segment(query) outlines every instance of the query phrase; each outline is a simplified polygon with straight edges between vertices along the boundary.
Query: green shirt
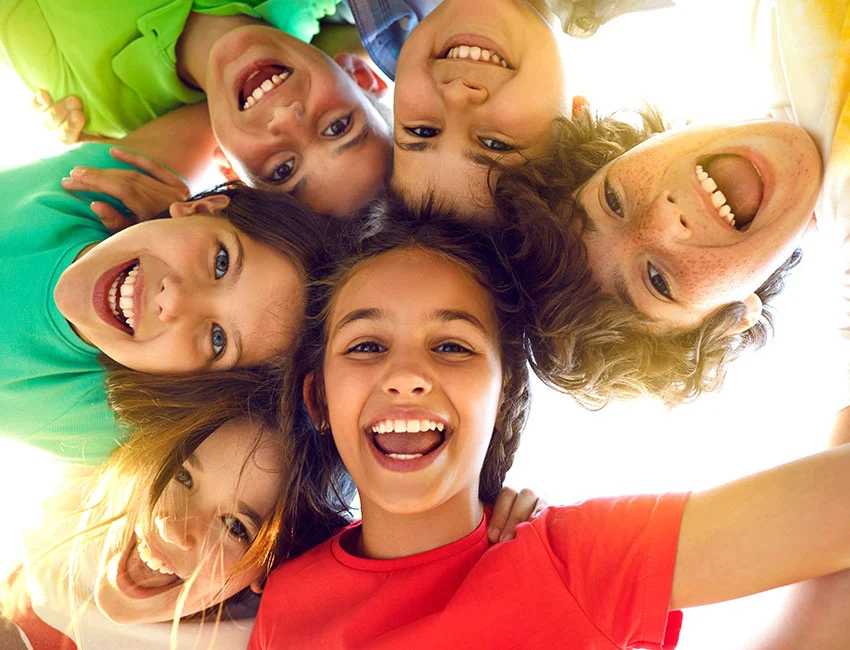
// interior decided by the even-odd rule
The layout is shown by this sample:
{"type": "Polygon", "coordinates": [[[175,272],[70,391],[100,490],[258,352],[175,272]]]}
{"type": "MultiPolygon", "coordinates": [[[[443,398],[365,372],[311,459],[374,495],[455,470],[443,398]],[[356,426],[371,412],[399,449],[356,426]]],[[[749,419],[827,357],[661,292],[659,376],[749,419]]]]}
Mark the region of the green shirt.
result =
{"type": "Polygon", "coordinates": [[[59,277],[85,246],[104,240],[109,235],[88,206],[93,199],[115,201],[105,196],[87,193],[76,196],[63,191],[59,181],[76,165],[119,168],[133,168],[111,158],[108,145],[86,144],[58,156],[0,173],[0,314],[0,436],[28,443],[68,460],[90,464],[101,464],[123,437],[108,406],[104,388],[105,371],[97,359],[100,350],[81,341],[58,310],[53,300],[53,291],[59,277]]]}
{"type": "Polygon", "coordinates": [[[123,136],[149,121],[182,105],[200,102],[206,97],[203,93],[185,85],[177,76],[175,47],[191,11],[222,16],[242,14],[262,20],[304,41],[309,41],[319,30],[319,19],[334,11],[338,0],[279,0],[231,2],[219,0],[68,0],[3,0],[0,4],[0,56],[33,92],[43,88],[56,100],[72,94],[80,97],[84,104],[87,132],[115,138],[123,136]]]}

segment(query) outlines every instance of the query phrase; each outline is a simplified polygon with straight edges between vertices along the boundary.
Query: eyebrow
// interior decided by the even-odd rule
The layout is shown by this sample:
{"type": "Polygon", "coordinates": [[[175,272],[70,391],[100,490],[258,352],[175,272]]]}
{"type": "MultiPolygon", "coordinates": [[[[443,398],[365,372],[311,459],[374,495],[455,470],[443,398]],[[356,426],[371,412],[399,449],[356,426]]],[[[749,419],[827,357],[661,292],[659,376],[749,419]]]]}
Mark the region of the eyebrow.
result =
{"type": "Polygon", "coordinates": [[[429,320],[440,322],[448,322],[456,320],[466,321],[482,332],[485,336],[490,336],[487,330],[480,320],[470,313],[463,310],[447,310],[443,309],[435,312],[430,316],[429,320]]]}
{"type": "Polygon", "coordinates": [[[372,132],[371,126],[367,121],[358,134],[345,142],[334,150],[333,155],[337,156],[358,146],[366,140],[372,132]]]}
{"type": "Polygon", "coordinates": [[[633,296],[629,290],[623,273],[621,268],[616,268],[613,274],[613,284],[616,292],[621,301],[650,322],[657,322],[659,319],[649,314],[638,306],[633,296]]]}
{"type": "Polygon", "coordinates": [[[262,527],[263,522],[263,518],[255,511],[243,502],[239,501],[237,504],[237,508],[240,514],[244,515],[250,519],[258,530],[262,527]]]}
{"type": "MultiPolygon", "coordinates": [[[[239,281],[244,265],[244,250],[238,233],[234,232],[235,247],[238,253],[236,262],[230,280],[233,287],[239,281]]],[[[242,356],[243,352],[241,332],[238,327],[234,324],[233,331],[233,344],[236,350],[234,360],[231,368],[235,367],[238,363],[242,356]]],[[[228,335],[228,342],[230,339],[230,335],[228,335]]]]}
{"type": "Polygon", "coordinates": [[[204,471],[201,463],[196,454],[193,452],[186,458],[186,462],[193,467],[202,473],[204,471]]]}
{"type": "Polygon", "coordinates": [[[345,315],[336,326],[332,332],[332,336],[337,334],[344,327],[358,320],[393,320],[389,314],[384,310],[372,308],[354,310],[345,315]]]}
{"type": "MultiPolygon", "coordinates": [[[[486,336],[490,336],[489,332],[480,320],[472,314],[463,310],[439,309],[428,316],[428,321],[439,322],[448,322],[458,320],[466,321],[479,330],[486,336]]],[[[391,314],[384,310],[376,308],[366,308],[352,311],[342,318],[333,331],[334,335],[347,325],[359,320],[382,320],[395,321],[395,319],[391,314]]]]}
{"type": "Polygon", "coordinates": [[[435,149],[434,143],[428,141],[420,142],[404,142],[394,137],[394,144],[400,149],[406,151],[418,152],[431,151],[435,149]]]}

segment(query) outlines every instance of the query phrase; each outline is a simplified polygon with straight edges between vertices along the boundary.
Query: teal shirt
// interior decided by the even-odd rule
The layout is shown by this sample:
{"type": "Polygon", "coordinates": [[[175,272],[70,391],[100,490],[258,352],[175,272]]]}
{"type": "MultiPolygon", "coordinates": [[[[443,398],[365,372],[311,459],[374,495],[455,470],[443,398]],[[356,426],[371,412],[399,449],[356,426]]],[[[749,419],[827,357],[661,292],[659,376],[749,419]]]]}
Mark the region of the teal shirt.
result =
{"type": "Polygon", "coordinates": [[[93,199],[115,201],[99,194],[72,195],[63,190],[59,181],[76,165],[118,168],[132,168],[111,158],[108,145],[86,144],[53,158],[46,159],[18,168],[0,172],[0,312],[4,315],[0,320],[0,437],[17,440],[40,448],[68,461],[100,465],[123,437],[108,406],[104,387],[105,371],[97,359],[98,349],[82,342],[55,306],[52,293],[60,275],[86,246],[103,240],[109,235],[88,206],[93,199]]]}
{"type": "Polygon", "coordinates": [[[72,94],[83,99],[87,132],[115,138],[122,137],[149,121],[182,105],[200,102],[206,97],[203,93],[185,85],[177,76],[175,46],[191,11],[221,16],[242,14],[262,20],[304,41],[309,41],[319,30],[319,19],[335,10],[337,0],[279,0],[231,2],[218,0],[70,0],[1,0],[0,5],[0,56],[31,90],[45,89],[57,100],[72,94]]]}

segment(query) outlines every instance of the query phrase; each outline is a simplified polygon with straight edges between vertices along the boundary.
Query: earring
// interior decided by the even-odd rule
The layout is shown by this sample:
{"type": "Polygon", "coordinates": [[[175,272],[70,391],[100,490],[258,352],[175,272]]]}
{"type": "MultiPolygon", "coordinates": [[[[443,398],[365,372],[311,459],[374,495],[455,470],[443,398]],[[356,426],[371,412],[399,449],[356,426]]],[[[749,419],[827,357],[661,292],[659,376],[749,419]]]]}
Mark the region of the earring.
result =
{"type": "Polygon", "coordinates": [[[323,418],[320,422],[317,428],[319,432],[319,434],[323,436],[324,435],[328,432],[329,428],[327,421],[323,418]]]}

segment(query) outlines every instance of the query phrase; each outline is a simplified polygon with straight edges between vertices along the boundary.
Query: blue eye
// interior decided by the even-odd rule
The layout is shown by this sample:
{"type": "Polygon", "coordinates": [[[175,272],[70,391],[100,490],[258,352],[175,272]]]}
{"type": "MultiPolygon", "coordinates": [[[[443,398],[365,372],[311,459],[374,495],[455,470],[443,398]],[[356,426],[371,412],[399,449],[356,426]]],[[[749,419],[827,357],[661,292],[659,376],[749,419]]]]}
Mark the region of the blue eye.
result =
{"type": "Polygon", "coordinates": [[[435,347],[433,351],[454,354],[470,354],[472,350],[456,342],[445,342],[435,347]]]}
{"type": "Polygon", "coordinates": [[[175,474],[173,479],[188,489],[191,489],[193,486],[193,480],[190,472],[183,467],[181,467],[175,474]]]}
{"type": "Polygon", "coordinates": [[[322,136],[329,137],[339,137],[347,132],[352,121],[352,115],[350,114],[342,118],[338,119],[334,121],[322,132],[322,136]]]}
{"type": "Polygon", "coordinates": [[[215,258],[215,279],[221,279],[226,274],[229,268],[229,254],[227,250],[224,246],[220,245],[215,258]]]}
{"type": "Polygon", "coordinates": [[[405,131],[410,134],[419,138],[433,138],[437,136],[441,133],[440,129],[424,126],[419,126],[415,127],[405,127],[405,131]]]}
{"type": "Polygon", "coordinates": [[[497,139],[482,137],[478,139],[481,142],[482,146],[491,151],[503,153],[514,151],[515,147],[497,139]]]}
{"type": "Polygon", "coordinates": [[[386,348],[382,345],[374,341],[365,341],[349,348],[346,352],[346,354],[354,353],[369,354],[378,354],[386,351],[386,348]]]}
{"type": "Polygon", "coordinates": [[[231,515],[224,515],[220,518],[222,522],[227,529],[228,534],[235,539],[242,542],[250,542],[250,535],[245,525],[237,518],[231,515]]]}
{"type": "Polygon", "coordinates": [[[272,183],[280,183],[284,182],[290,178],[294,172],[295,164],[294,159],[289,159],[274,169],[267,180],[272,183]]]}
{"type": "Polygon", "coordinates": [[[657,293],[669,300],[673,301],[667,282],[663,276],[652,264],[648,263],[647,270],[648,278],[651,285],[657,293]]]}
{"type": "Polygon", "coordinates": [[[210,339],[215,359],[220,357],[226,348],[227,344],[227,337],[225,331],[217,324],[213,324],[212,326],[210,339]]]}
{"type": "Polygon", "coordinates": [[[618,194],[611,187],[608,182],[607,177],[604,182],[604,196],[607,204],[611,211],[621,217],[624,217],[624,213],[620,201],[618,194]]]}

